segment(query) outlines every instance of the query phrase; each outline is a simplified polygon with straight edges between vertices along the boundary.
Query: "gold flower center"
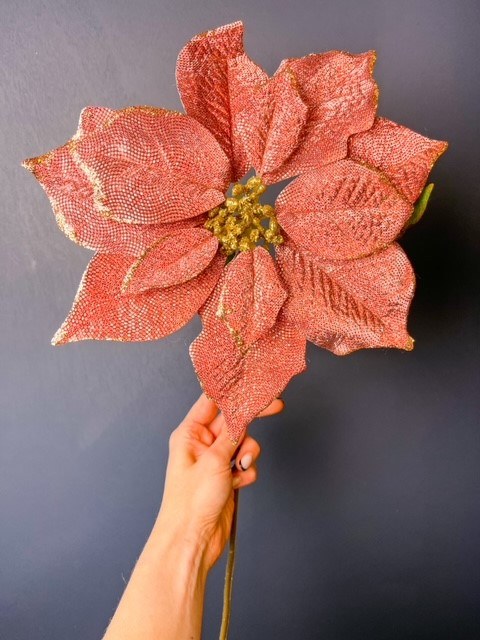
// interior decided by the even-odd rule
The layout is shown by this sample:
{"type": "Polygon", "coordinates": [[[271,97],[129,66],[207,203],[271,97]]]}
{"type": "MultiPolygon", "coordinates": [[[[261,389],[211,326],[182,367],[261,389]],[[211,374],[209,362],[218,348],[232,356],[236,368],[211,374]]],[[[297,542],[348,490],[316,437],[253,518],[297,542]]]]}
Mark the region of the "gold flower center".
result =
{"type": "Polygon", "coordinates": [[[261,204],[259,200],[262,194],[266,191],[266,187],[259,176],[252,176],[245,184],[235,183],[232,188],[232,196],[227,198],[223,204],[209,211],[208,216],[204,226],[218,238],[225,253],[229,256],[238,252],[252,250],[257,244],[270,245],[280,245],[283,241],[273,206],[266,204],[261,204]]]}

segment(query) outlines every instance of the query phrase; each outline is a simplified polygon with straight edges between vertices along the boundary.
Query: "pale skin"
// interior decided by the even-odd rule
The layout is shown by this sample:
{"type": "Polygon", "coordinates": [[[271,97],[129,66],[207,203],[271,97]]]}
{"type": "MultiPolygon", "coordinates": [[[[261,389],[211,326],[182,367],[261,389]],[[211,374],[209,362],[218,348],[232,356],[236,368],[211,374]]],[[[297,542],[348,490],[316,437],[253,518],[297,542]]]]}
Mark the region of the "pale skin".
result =
{"type": "MultiPolygon", "coordinates": [[[[202,394],[181,423],[171,434],[169,444],[169,455],[162,503],[153,528],[136,565],[103,640],[199,640],[201,636],[205,588],[208,573],[222,553],[229,538],[232,521],[234,488],[241,489],[254,483],[257,478],[257,461],[260,454],[260,444],[246,432],[238,444],[234,444],[228,436],[224,418],[213,401],[202,394]],[[232,458],[236,464],[231,467],[232,458]]],[[[283,408],[283,401],[276,399],[258,417],[279,413],[283,408]]]]}

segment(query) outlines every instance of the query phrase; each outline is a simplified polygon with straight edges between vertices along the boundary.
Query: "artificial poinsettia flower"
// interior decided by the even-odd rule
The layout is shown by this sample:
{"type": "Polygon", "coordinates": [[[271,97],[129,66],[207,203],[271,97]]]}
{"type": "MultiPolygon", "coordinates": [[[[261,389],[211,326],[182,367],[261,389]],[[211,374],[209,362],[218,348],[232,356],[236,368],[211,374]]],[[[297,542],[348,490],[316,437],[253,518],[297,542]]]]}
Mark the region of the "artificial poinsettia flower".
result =
{"type": "Polygon", "coordinates": [[[23,163],[39,180],[50,199],[59,226],[73,241],[96,251],[84,275],[70,313],[52,340],[56,345],[83,339],[146,340],[161,338],[181,328],[199,311],[204,328],[189,350],[202,388],[223,410],[231,438],[237,440],[249,422],[282,391],[292,376],[304,370],[307,339],[340,355],[360,348],[382,346],[410,349],[413,343],[406,331],[406,318],[414,286],[414,272],[395,240],[408,223],[432,165],[447,146],[377,116],[378,89],[373,76],[375,51],[358,54],[336,51],[284,60],[271,78],[244,53],[241,21],[196,36],[179,52],[176,81],[186,114],[150,107],[131,107],[119,110],[91,106],[82,111],[78,131],[65,145],[23,163]],[[260,201],[269,184],[293,177],[273,207],[260,201]]]}

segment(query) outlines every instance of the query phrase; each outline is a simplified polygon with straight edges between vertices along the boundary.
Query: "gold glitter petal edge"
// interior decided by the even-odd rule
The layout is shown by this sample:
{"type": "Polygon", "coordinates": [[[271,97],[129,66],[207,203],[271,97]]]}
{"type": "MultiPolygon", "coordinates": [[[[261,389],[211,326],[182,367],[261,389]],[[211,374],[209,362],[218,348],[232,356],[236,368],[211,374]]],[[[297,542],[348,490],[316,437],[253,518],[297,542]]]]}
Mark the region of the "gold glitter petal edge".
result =
{"type": "Polygon", "coordinates": [[[126,295],[121,292],[121,287],[125,274],[131,264],[131,258],[117,254],[105,254],[97,253],[91,260],[83,276],[72,307],[65,321],[55,335],[52,342],[57,345],[83,340],[147,341],[160,339],[178,330],[193,318],[212,291],[221,275],[226,258],[218,253],[209,266],[197,276],[180,284],[164,288],[160,288],[134,295],[126,295]]]}

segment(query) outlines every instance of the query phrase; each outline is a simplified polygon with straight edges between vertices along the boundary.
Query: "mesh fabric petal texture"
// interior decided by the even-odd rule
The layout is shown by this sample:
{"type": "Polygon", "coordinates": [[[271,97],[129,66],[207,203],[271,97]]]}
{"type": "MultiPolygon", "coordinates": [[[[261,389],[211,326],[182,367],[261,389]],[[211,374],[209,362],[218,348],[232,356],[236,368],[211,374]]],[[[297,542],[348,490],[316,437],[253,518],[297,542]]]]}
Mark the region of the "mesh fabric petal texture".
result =
{"type": "Polygon", "coordinates": [[[99,253],[92,258],[83,276],[71,310],[65,321],[52,339],[52,344],[61,344],[87,339],[129,341],[142,341],[158,339],[173,333],[189,322],[208,297],[220,277],[226,258],[219,253],[209,266],[196,277],[178,285],[165,288],[156,288],[140,294],[123,294],[121,288],[125,275],[131,264],[131,258],[117,254],[103,254],[99,253]]]}
{"type": "Polygon", "coordinates": [[[232,162],[232,180],[239,180],[252,167],[268,181],[269,172],[277,170],[296,149],[307,117],[307,109],[298,92],[295,78],[289,69],[283,70],[272,78],[243,52],[243,23],[236,22],[199,35],[192,39],[178,55],[176,75],[178,88],[187,114],[195,118],[213,133],[232,162]]]}
{"type": "Polygon", "coordinates": [[[409,218],[413,209],[412,205],[401,195],[383,174],[378,171],[349,160],[342,160],[316,170],[303,174],[290,183],[280,194],[276,203],[277,218],[282,227],[298,247],[327,260],[344,260],[364,256],[387,245],[395,240],[409,218]]]}
{"type": "Polygon", "coordinates": [[[302,327],[308,340],[339,355],[344,355],[363,348],[392,347],[408,350],[413,349],[413,341],[406,329],[408,312],[415,288],[415,277],[410,262],[399,245],[394,243],[384,250],[358,260],[339,262],[326,262],[306,253],[301,253],[287,245],[277,248],[278,263],[289,292],[288,302],[285,306],[285,314],[289,321],[298,327],[302,327]]]}
{"type": "Polygon", "coordinates": [[[115,118],[117,111],[106,107],[98,106],[89,106],[82,109],[79,120],[79,123],[77,133],[77,137],[79,137],[93,132],[103,125],[107,124],[108,121],[115,118]]]}
{"type": "Polygon", "coordinates": [[[378,89],[373,77],[373,70],[376,58],[374,50],[357,55],[341,51],[332,51],[322,54],[311,54],[302,58],[283,60],[276,74],[288,70],[294,78],[299,95],[308,108],[307,120],[295,151],[283,166],[269,174],[268,181],[274,182],[288,178],[346,157],[348,148],[347,143],[350,135],[370,128],[374,121],[378,100],[378,89]]]}
{"type": "Polygon", "coordinates": [[[97,211],[102,216],[125,222],[142,224],[167,223],[191,218],[214,207],[222,202],[230,181],[229,161],[212,134],[194,119],[178,113],[149,107],[132,107],[117,112],[115,117],[85,137],[73,142],[73,157],[93,184],[97,211]]]}
{"type": "Polygon", "coordinates": [[[203,327],[201,333],[190,346],[190,354],[197,376],[206,395],[214,399],[224,415],[229,436],[233,442],[237,442],[250,422],[280,394],[293,376],[306,370],[305,353],[306,342],[304,334],[296,328],[294,324],[288,322],[281,310],[273,326],[258,339],[247,347],[238,343],[226,324],[218,314],[221,292],[224,286],[225,273],[214,291],[200,311],[203,327]]]}
{"type": "Polygon", "coordinates": [[[169,234],[152,245],[130,268],[125,277],[122,287],[124,292],[133,293],[140,293],[152,288],[167,287],[185,282],[196,276],[208,266],[218,250],[218,239],[204,228],[191,228],[169,234]]]}
{"type": "Polygon", "coordinates": [[[243,55],[229,61],[229,75],[231,126],[235,157],[241,173],[245,173],[250,167],[254,167],[257,174],[261,175],[265,184],[271,183],[270,176],[275,170],[279,170],[297,148],[307,117],[308,108],[299,95],[294,75],[287,68],[271,78],[247,57],[243,55]]]}
{"type": "Polygon", "coordinates": [[[371,129],[362,133],[352,136],[349,141],[349,156],[354,159],[374,166],[381,170],[410,202],[415,202],[420,195],[433,165],[446,150],[448,146],[447,142],[430,139],[385,118],[377,118],[371,129]]]}
{"type": "Polygon", "coordinates": [[[277,272],[275,264],[268,251],[261,246],[257,246],[253,251],[243,252],[228,264],[225,270],[225,276],[220,294],[217,315],[223,319],[240,349],[247,348],[267,331],[274,324],[279,311],[285,301],[287,294],[277,272]]]}
{"type": "Polygon", "coordinates": [[[378,89],[372,75],[376,56],[374,51],[358,54],[336,51],[284,60],[272,78],[245,54],[243,44],[243,23],[237,22],[195,36],[180,53],[177,62],[177,84],[186,112],[200,122],[213,133],[232,162],[233,180],[239,179],[253,166],[268,185],[347,156],[347,138],[353,134],[370,128],[374,121],[378,100],[378,89]]]}
{"type": "MultiPolygon", "coordinates": [[[[49,199],[58,225],[68,238],[80,245],[96,251],[119,253],[135,256],[140,254],[162,234],[179,226],[185,226],[185,222],[172,225],[133,225],[104,218],[99,215],[94,205],[94,188],[84,173],[73,160],[69,146],[65,145],[44,156],[25,160],[23,164],[33,173],[44,189],[49,199]]],[[[189,221],[189,225],[194,223],[189,221]]]]}
{"type": "Polygon", "coordinates": [[[167,224],[132,224],[115,220],[101,215],[95,200],[95,188],[90,176],[74,160],[74,144],[117,117],[118,112],[102,107],[86,107],[82,111],[77,132],[73,138],[64,145],[42,156],[25,160],[22,164],[34,174],[49,198],[59,227],[70,239],[80,245],[96,251],[138,256],[159,238],[177,229],[203,224],[206,214],[167,224]]]}
{"type": "Polygon", "coordinates": [[[236,167],[231,134],[231,117],[228,66],[229,61],[244,53],[243,44],[243,25],[240,21],[197,35],[187,43],[178,56],[176,70],[177,87],[186,113],[205,126],[216,138],[227,156],[232,160],[232,181],[236,180],[242,175],[236,167]]]}

